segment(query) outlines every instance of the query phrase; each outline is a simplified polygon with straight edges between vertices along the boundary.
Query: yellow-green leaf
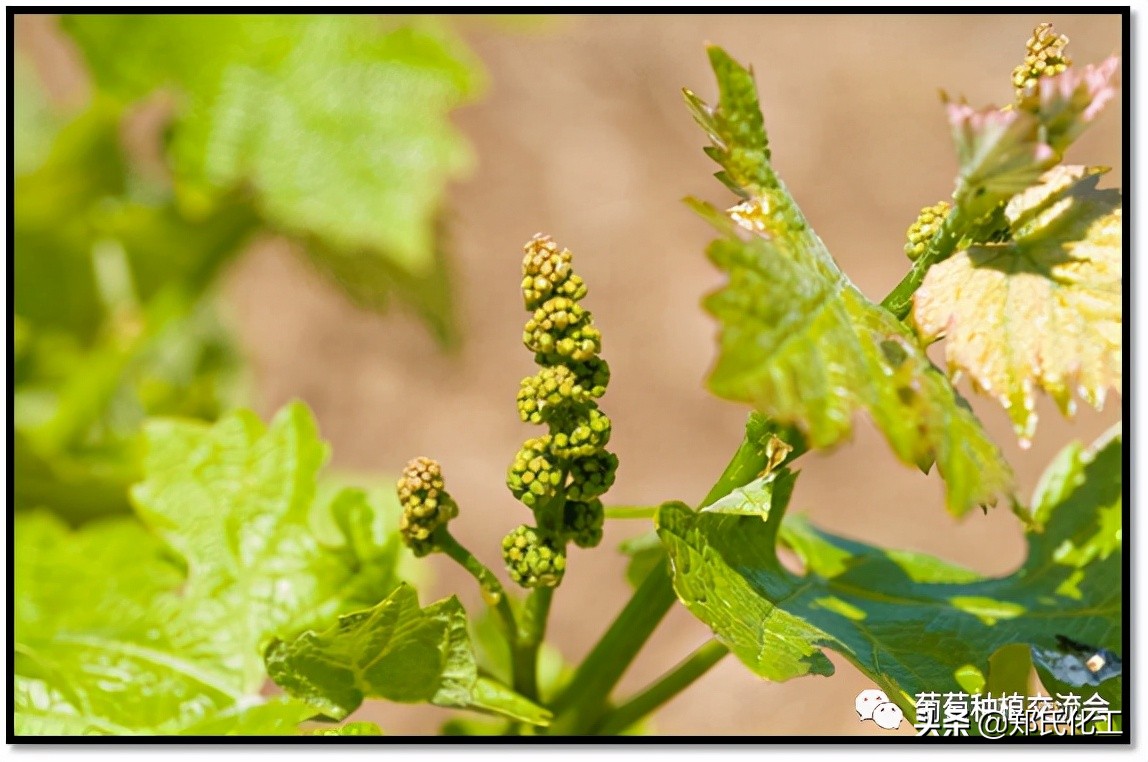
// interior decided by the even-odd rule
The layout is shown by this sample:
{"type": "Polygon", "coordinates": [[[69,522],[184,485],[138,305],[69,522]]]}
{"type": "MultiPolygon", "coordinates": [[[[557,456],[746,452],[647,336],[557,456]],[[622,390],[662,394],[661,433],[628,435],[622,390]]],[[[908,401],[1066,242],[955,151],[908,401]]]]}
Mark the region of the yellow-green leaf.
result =
{"type": "Polygon", "coordinates": [[[729,274],[729,283],[705,299],[705,307],[721,322],[720,353],[709,380],[710,389],[723,398],[746,402],[779,423],[798,426],[811,447],[827,448],[849,438],[857,413],[868,412],[901,461],[926,469],[935,462],[947,485],[947,508],[959,514],[1011,491],[1012,473],[978,421],[921,349],[911,331],[890,312],[867,299],[841,271],[772,168],[752,74],[718,48],[709,49],[720,92],[718,105],[711,108],[687,90],[686,103],[713,142],[706,152],[724,168],[717,176],[745,200],[725,212],[696,201],[693,206],[722,233],[707,249],[712,262],[729,274]]]}
{"type": "Polygon", "coordinates": [[[1066,416],[1074,413],[1074,392],[1094,407],[1102,408],[1108,389],[1122,390],[1122,211],[1119,191],[1096,189],[1101,169],[1062,165],[1046,173],[1038,185],[1015,197],[1006,210],[1014,239],[1007,243],[972,247],[932,267],[914,298],[913,317],[920,335],[928,341],[944,336],[947,362],[952,375],[967,373],[977,389],[995,398],[1007,410],[1022,445],[1028,446],[1035,431],[1034,394],[1038,387],[1049,393],[1066,416]]]}

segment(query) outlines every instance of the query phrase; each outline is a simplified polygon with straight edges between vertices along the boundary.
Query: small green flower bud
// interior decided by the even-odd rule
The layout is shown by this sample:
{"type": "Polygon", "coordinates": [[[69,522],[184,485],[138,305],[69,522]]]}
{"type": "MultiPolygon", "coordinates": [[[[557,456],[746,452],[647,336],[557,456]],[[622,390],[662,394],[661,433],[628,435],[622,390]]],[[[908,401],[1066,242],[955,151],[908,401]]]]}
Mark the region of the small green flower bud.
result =
{"type": "Polygon", "coordinates": [[[924,254],[933,238],[940,230],[952,206],[947,202],[941,201],[934,205],[923,208],[914,222],[907,231],[907,242],[904,248],[905,254],[914,261],[924,254]]]}
{"type": "Polygon", "coordinates": [[[581,362],[570,362],[566,364],[573,372],[577,378],[579,383],[591,398],[600,398],[605,392],[610,379],[610,371],[609,366],[605,360],[599,357],[594,357],[581,362]]]}
{"type": "Polygon", "coordinates": [[[596,396],[593,392],[599,389],[604,393],[604,386],[586,388],[577,373],[566,365],[544,367],[535,375],[522,380],[517,400],[520,417],[523,421],[538,424],[547,420],[553,412],[568,404],[585,404],[596,396]]]}
{"type": "Polygon", "coordinates": [[[605,516],[602,502],[597,499],[587,501],[568,500],[565,505],[564,514],[564,534],[578,546],[584,548],[591,548],[597,546],[602,539],[605,516]]]}
{"type": "Polygon", "coordinates": [[[576,301],[582,299],[588,291],[583,281],[572,269],[572,253],[567,249],[559,250],[548,236],[537,234],[524,247],[522,291],[526,308],[532,310],[538,307],[553,296],[561,296],[576,301]]]}
{"type": "Polygon", "coordinates": [[[532,509],[544,503],[554,496],[561,480],[561,468],[550,455],[550,436],[527,440],[508,469],[507,476],[507,485],[516,498],[532,509]]]}
{"type": "Polygon", "coordinates": [[[565,360],[586,361],[596,356],[601,349],[601,334],[592,324],[592,316],[573,300],[563,297],[555,297],[548,300],[535,310],[534,314],[524,327],[523,340],[528,349],[545,356],[547,365],[562,364],[565,360]]]}
{"type": "Polygon", "coordinates": [[[511,531],[502,541],[503,556],[510,577],[517,583],[525,588],[548,587],[555,587],[560,583],[566,567],[566,558],[564,546],[559,540],[535,528],[523,525],[511,531]]]}
{"type": "Polygon", "coordinates": [[[559,458],[583,458],[591,455],[600,450],[608,443],[611,432],[611,420],[595,406],[576,408],[569,417],[561,421],[552,421],[553,426],[560,429],[552,432],[550,444],[550,453],[559,458]]]}
{"type": "Polygon", "coordinates": [[[604,449],[589,456],[572,460],[569,469],[570,483],[566,490],[566,498],[577,501],[585,501],[598,497],[608,491],[615,481],[618,464],[618,457],[604,449]]]}
{"type": "Polygon", "coordinates": [[[436,549],[431,535],[439,528],[445,525],[458,514],[458,506],[445,489],[440,465],[431,458],[419,457],[410,461],[404,469],[397,485],[398,496],[403,509],[399,524],[399,531],[404,543],[418,556],[424,556],[436,549]]]}
{"type": "Polygon", "coordinates": [[[1023,98],[1038,82],[1040,78],[1053,76],[1065,72],[1072,62],[1063,51],[1070,40],[1064,35],[1054,35],[1052,23],[1042,23],[1035,28],[1032,37],[1026,42],[1026,55],[1023,63],[1015,68],[1012,75],[1013,84],[1017,91],[1018,98],[1023,98]]]}

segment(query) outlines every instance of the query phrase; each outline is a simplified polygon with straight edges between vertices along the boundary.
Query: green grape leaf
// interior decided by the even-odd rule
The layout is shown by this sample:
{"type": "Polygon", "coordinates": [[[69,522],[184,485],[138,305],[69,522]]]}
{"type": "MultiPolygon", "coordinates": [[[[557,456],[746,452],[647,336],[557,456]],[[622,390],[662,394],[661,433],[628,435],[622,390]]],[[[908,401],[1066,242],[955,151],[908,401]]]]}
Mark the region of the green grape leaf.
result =
{"type": "Polygon", "coordinates": [[[967,373],[976,388],[997,400],[1007,411],[1023,446],[1028,446],[1035,432],[1034,391],[1038,386],[1052,396],[1062,413],[1070,417],[1075,410],[1074,391],[1095,408],[1102,409],[1108,389],[1122,390],[1122,213],[1120,191],[1096,189],[1102,168],[1059,166],[1047,172],[1039,183],[1013,198],[1005,208],[1013,239],[1007,243],[975,246],[931,267],[914,298],[912,317],[920,337],[928,342],[944,336],[947,363],[953,376],[967,373]]]}
{"type": "Polygon", "coordinates": [[[375,507],[363,491],[318,489],[315,481],[326,451],[304,406],[289,405],[266,427],[248,412],[234,413],[212,426],[185,421],[157,420],[148,424],[144,479],[131,493],[139,518],[101,519],[73,532],[47,512],[23,511],[17,515],[15,573],[16,728],[18,734],[283,734],[315,713],[305,702],[260,696],[266,678],[260,650],[273,636],[288,636],[316,620],[371,604],[395,589],[398,543],[378,535],[375,507]]]}
{"type": "MultiPolygon", "coordinates": [[[[1016,685],[1015,654],[1005,650],[1016,643],[1033,650],[1056,647],[1059,635],[1119,654],[1122,649],[1121,595],[1122,553],[1120,530],[1122,451],[1118,428],[1087,450],[1075,444],[1063,452],[1033,503],[1046,522],[1043,531],[1029,530],[1027,559],[1015,573],[991,579],[924,554],[887,550],[826,533],[799,519],[782,520],[795,475],[777,472],[767,517],[696,512],[677,502],[661,506],[657,519],[659,534],[670,555],[677,595],[753,672],[775,682],[810,674],[831,675],[834,669],[822,649],[836,650],[883,689],[912,718],[916,693],[956,691],[971,685],[1016,685]],[[776,551],[779,542],[795,551],[804,563],[804,575],[794,574],[782,567],[776,551]]],[[[1121,706],[1121,680],[1116,676],[1091,686],[1117,709],[1121,706]]]]}
{"type": "Polygon", "coordinates": [[[270,697],[263,703],[248,707],[241,703],[234,707],[217,713],[181,730],[181,735],[228,736],[299,736],[299,724],[313,717],[313,710],[304,703],[285,697],[270,697]]]}
{"type": "Polygon", "coordinates": [[[709,48],[720,91],[718,107],[712,109],[687,90],[687,103],[714,143],[706,152],[724,168],[718,177],[746,200],[724,213],[696,200],[693,207],[723,234],[707,250],[712,261],[729,275],[729,283],[705,299],[705,306],[721,323],[719,355],[708,385],[720,397],[749,403],[778,423],[797,425],[812,447],[825,448],[849,438],[856,412],[867,411],[901,460],[925,469],[935,462],[946,483],[948,508],[958,515],[979,504],[989,504],[1012,489],[1012,472],[973,414],[917,344],[913,334],[890,313],[867,299],[842,273],[772,169],[752,74],[718,48],[709,48]]]}
{"type": "Polygon", "coordinates": [[[467,629],[466,613],[455,597],[421,608],[414,590],[404,584],[372,609],[340,616],[336,625],[322,632],[307,631],[293,640],[273,640],[264,652],[268,674],[287,693],[314,706],[319,712],[339,721],[371,697],[400,702],[430,702],[440,706],[476,709],[539,725],[546,725],[550,714],[495,680],[480,676],[467,629]]]}
{"type": "MultiPolygon", "coordinates": [[[[136,510],[187,562],[191,571],[178,599],[181,606],[194,612],[197,646],[205,655],[226,660],[243,688],[253,690],[264,679],[260,647],[273,633],[297,631],[347,608],[346,591],[355,591],[354,604],[380,599],[397,580],[389,579],[374,591],[357,588],[365,564],[323,546],[311,526],[319,470],[328,457],[328,448],[320,439],[311,413],[299,402],[286,406],[266,428],[254,414],[239,410],[211,426],[173,419],[149,421],[145,428],[148,445],[145,480],[131,490],[136,510]]],[[[364,493],[340,494],[334,500],[363,500],[364,493]]],[[[335,510],[346,512],[348,507],[336,505],[335,510]]]]}
{"type": "Polygon", "coordinates": [[[119,518],[94,521],[79,532],[70,532],[60,520],[45,512],[24,512],[16,515],[15,598],[15,730],[17,735],[160,734],[279,734],[314,712],[297,702],[261,699],[257,694],[245,695],[234,689],[221,665],[188,658],[172,644],[158,601],[184,581],[184,571],[161,542],[134,519],[119,518]]]}
{"type": "Polygon", "coordinates": [[[178,183],[190,198],[238,187],[251,188],[264,219],[275,228],[303,239],[323,270],[342,283],[359,303],[376,308],[385,301],[385,290],[404,285],[419,285],[411,300],[440,336],[450,336],[447,272],[440,259],[438,223],[448,182],[467,173],[474,162],[469,146],[448,119],[451,111],[474,98],[483,85],[478,64],[461,43],[435,18],[347,16],[208,16],[174,22],[165,16],[66,16],[64,25],[84,53],[102,90],[127,100],[138,98],[160,87],[172,87],[180,95],[170,150],[178,183]]]}

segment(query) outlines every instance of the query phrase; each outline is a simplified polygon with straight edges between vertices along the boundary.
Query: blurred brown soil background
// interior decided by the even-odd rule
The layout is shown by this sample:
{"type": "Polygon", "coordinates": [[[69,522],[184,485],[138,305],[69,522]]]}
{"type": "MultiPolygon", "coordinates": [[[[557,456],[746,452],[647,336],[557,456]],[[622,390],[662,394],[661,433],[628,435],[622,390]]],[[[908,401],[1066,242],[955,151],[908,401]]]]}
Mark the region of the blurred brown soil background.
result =
{"type": "MultiPolygon", "coordinates": [[[[281,241],[262,239],[229,271],[222,297],[254,369],[256,408],[264,417],[296,397],[313,407],[339,470],[393,475],[414,455],[439,458],[462,511],[454,532],[490,565],[499,565],[498,540],[529,515],[504,487],[505,469],[522,441],[537,431],[516,420],[514,399],[519,379],[534,369],[519,339],[525,317],[518,290],[522,244],[540,230],[573,250],[614,376],[602,407],[615,421],[611,445],[622,461],[608,504],[653,504],[673,497],[696,503],[716,478],[741,437],[746,408],[711,397],[702,384],[714,355],[715,326],[698,302],[722,280],[702,255],[711,231],[680,202],[687,194],[730,204],[701,148],[706,141],[680,101],[682,85],[710,100],[716,90],[702,45],[709,40],[754,66],[777,169],[842,267],[868,297],[880,300],[904,274],[903,235],[919,208],[949,196],[955,171],[954,153],[937,90],[983,105],[1011,100],[1010,74],[1034,25],[1046,19],[1071,38],[1069,53],[1081,65],[1121,50],[1120,17],[1037,15],[862,15],[572,16],[511,23],[470,17],[459,24],[490,75],[486,97],[457,113],[457,123],[476,148],[478,169],[450,192],[450,226],[464,345],[456,355],[443,355],[414,316],[395,309],[382,317],[357,310],[281,241]]],[[[1024,552],[1020,526],[1005,506],[955,522],[943,509],[941,481],[898,463],[868,420],[858,419],[853,441],[829,453],[806,456],[791,511],[805,512],[824,528],[874,543],[932,553],[987,574],[1007,574],[1020,564],[1024,552]]],[[[777,684],[761,681],[730,656],[658,714],[652,728],[662,734],[887,734],[855,717],[853,699],[870,681],[831,651],[837,674],[777,684]]],[[[568,575],[555,600],[549,638],[571,662],[579,661],[628,598],[618,542],[649,530],[648,522],[610,522],[599,550],[572,549],[568,575]]],[[[1018,473],[1021,495],[1028,496],[1047,461],[1070,439],[1091,440],[1120,418],[1120,398],[1113,395],[1102,414],[1083,406],[1074,421],[1064,421],[1044,397],[1035,445],[1020,450],[1003,411],[981,396],[972,403],[1018,473]]],[[[85,90],[73,52],[60,40],[49,17],[24,17],[17,22],[17,45],[36,59],[54,94],[65,100],[83,99],[85,90]]],[[[623,695],[648,683],[708,638],[709,630],[677,606],[622,682],[623,695]]],[[[1117,101],[1069,152],[1068,161],[1113,166],[1105,185],[1122,184],[1121,105],[1117,101]]],[[[392,734],[437,732],[446,711],[375,702],[357,713],[392,734]]],[[[434,557],[432,582],[419,592],[424,603],[456,591],[472,612],[482,605],[473,582],[442,557],[434,557]]]]}

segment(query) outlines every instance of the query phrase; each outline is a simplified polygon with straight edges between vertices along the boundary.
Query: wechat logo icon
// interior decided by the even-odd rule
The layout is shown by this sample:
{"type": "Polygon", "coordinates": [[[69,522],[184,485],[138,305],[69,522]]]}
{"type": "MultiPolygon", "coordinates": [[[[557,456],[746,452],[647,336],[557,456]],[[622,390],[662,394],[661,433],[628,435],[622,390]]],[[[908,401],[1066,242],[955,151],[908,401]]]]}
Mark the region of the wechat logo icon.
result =
{"type": "Polygon", "coordinates": [[[859,692],[855,702],[855,707],[861,722],[872,720],[880,727],[887,730],[897,729],[903,720],[902,710],[895,704],[890,702],[885,692],[877,689],[869,689],[859,692]]]}

